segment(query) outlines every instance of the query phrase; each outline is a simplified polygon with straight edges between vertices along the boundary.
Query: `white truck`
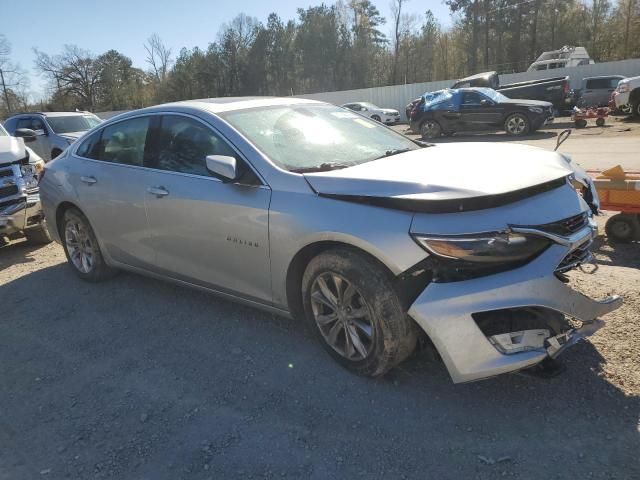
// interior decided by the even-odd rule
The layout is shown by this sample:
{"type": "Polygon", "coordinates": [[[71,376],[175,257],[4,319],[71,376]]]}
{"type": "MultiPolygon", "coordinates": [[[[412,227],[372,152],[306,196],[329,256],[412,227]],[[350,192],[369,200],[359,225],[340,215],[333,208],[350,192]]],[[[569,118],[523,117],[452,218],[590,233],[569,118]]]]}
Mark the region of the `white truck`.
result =
{"type": "Polygon", "coordinates": [[[0,245],[5,243],[6,239],[13,239],[24,235],[31,244],[46,244],[52,241],[47,228],[46,222],[41,206],[39,192],[39,180],[44,170],[44,161],[29,148],[25,146],[23,138],[10,137],[0,124],[0,245]]]}
{"type": "Polygon", "coordinates": [[[613,97],[616,107],[626,113],[631,113],[636,117],[640,117],[640,76],[637,76],[624,79],[619,82],[613,97]]]}

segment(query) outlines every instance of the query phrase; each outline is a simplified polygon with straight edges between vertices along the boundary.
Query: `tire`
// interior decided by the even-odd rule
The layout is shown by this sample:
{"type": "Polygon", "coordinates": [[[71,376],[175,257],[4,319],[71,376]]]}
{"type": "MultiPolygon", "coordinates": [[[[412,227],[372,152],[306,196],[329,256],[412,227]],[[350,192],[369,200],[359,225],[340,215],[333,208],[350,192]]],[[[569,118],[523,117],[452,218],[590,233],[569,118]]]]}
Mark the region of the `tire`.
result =
{"type": "Polygon", "coordinates": [[[64,212],[60,230],[61,239],[67,260],[72,269],[81,279],[91,282],[97,282],[105,280],[113,276],[117,271],[106,264],[94,232],[87,218],[78,210],[73,207],[64,212]]]}
{"type": "Polygon", "coordinates": [[[522,136],[526,135],[530,132],[531,126],[530,122],[528,118],[525,114],[521,113],[515,113],[508,116],[505,120],[504,124],[504,128],[507,134],[511,136],[522,136]]]}
{"type": "Polygon", "coordinates": [[[55,159],[58,156],[62,153],[62,150],[57,149],[53,149],[51,152],[51,160],[55,159]]]}
{"type": "Polygon", "coordinates": [[[636,118],[640,118],[640,99],[636,99],[632,105],[632,115],[636,118]]]}
{"type": "Polygon", "coordinates": [[[423,139],[434,139],[439,138],[442,134],[442,129],[439,123],[435,120],[427,119],[420,124],[420,134],[423,139]]]}
{"type": "Polygon", "coordinates": [[[575,122],[574,123],[576,128],[585,128],[587,125],[587,121],[584,119],[578,119],[580,120],[575,120],[575,122]]]}
{"type": "Polygon", "coordinates": [[[363,254],[348,248],[336,248],[322,253],[311,260],[304,273],[302,283],[303,306],[308,326],[317,336],[328,353],[342,365],[357,373],[368,376],[380,376],[407,358],[415,349],[417,337],[417,327],[407,314],[386,272],[363,254]]]}
{"type": "Polygon", "coordinates": [[[613,216],[606,222],[605,228],[605,232],[609,240],[614,243],[628,243],[638,238],[640,231],[640,222],[635,215],[621,213],[613,216]]]}
{"type": "Polygon", "coordinates": [[[597,118],[596,121],[596,125],[599,127],[601,127],[605,125],[605,119],[603,118],[597,118]]]}
{"type": "Polygon", "coordinates": [[[372,115],[371,118],[376,121],[379,122],[381,122],[381,117],[377,115],[372,115]]]}
{"type": "Polygon", "coordinates": [[[34,245],[43,245],[51,243],[52,239],[47,228],[46,221],[45,219],[41,224],[36,227],[30,228],[24,231],[24,233],[28,243],[34,245]]]}

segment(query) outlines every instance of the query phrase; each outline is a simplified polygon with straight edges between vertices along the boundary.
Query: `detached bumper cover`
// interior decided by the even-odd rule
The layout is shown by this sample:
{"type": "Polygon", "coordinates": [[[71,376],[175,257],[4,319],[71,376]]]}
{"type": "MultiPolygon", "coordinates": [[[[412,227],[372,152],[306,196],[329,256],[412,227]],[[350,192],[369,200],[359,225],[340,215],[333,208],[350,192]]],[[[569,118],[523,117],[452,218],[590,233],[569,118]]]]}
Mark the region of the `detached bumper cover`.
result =
{"type": "MultiPolygon", "coordinates": [[[[571,249],[564,245],[554,244],[532,262],[520,268],[486,277],[450,283],[432,283],[426,288],[409,309],[409,313],[429,336],[438,350],[452,378],[455,383],[472,381],[522,369],[535,365],[549,356],[554,357],[583,337],[594,333],[602,324],[597,318],[618,308],[622,303],[622,299],[616,296],[600,301],[594,300],[572,289],[554,275],[554,271],[571,249]],[[548,339],[544,347],[507,355],[499,352],[479,328],[472,317],[473,313],[530,306],[545,307],[569,315],[583,322],[583,327],[548,339]]],[[[585,232],[584,242],[591,240],[591,235],[585,232]]]]}

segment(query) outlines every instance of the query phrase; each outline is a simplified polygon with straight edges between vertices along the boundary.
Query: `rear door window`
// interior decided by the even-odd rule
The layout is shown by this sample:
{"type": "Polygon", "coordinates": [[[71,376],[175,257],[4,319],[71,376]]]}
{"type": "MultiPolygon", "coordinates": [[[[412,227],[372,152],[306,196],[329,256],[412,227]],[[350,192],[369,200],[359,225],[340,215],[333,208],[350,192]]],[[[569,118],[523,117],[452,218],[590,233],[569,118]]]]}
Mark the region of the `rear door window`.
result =
{"type": "Polygon", "coordinates": [[[606,78],[600,78],[596,79],[591,79],[586,82],[586,87],[588,90],[603,89],[608,89],[610,84],[610,79],[606,78]]]}

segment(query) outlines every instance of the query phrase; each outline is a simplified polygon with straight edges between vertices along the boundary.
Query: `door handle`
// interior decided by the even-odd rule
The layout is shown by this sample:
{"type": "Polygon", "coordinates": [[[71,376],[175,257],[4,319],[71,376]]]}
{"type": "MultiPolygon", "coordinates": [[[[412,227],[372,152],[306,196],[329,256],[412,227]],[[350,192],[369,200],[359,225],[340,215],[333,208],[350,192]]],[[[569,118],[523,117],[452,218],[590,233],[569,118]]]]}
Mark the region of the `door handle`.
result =
{"type": "Polygon", "coordinates": [[[165,197],[163,196],[169,195],[169,191],[164,188],[165,187],[159,186],[157,187],[149,187],[147,188],[147,192],[151,194],[156,196],[158,198],[165,197]]]}
{"type": "Polygon", "coordinates": [[[97,179],[95,177],[91,176],[81,176],[80,179],[82,182],[88,185],[92,185],[96,183],[97,183],[97,179]]]}

